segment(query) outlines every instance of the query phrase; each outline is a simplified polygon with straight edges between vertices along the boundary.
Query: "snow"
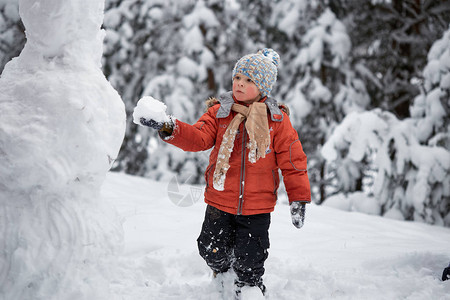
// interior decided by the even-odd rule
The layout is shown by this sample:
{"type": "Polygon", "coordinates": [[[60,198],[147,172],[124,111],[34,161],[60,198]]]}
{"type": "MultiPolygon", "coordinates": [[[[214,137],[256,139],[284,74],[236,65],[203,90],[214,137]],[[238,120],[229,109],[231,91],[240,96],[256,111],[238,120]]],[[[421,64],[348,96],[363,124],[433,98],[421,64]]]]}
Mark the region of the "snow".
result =
{"type": "Polygon", "coordinates": [[[327,103],[331,101],[332,97],[332,95],[329,89],[325,86],[322,83],[319,79],[315,78],[314,77],[313,82],[314,88],[310,95],[312,101],[327,103]]]}
{"type": "Polygon", "coordinates": [[[190,78],[196,78],[200,72],[200,67],[196,62],[192,60],[187,57],[182,57],[177,63],[177,72],[181,75],[190,78]]]}
{"type": "Polygon", "coordinates": [[[4,7],[4,11],[3,13],[11,19],[16,21],[20,19],[19,12],[17,6],[17,0],[1,0],[0,3],[1,4],[5,5],[4,7]]]}
{"type": "Polygon", "coordinates": [[[160,123],[166,122],[170,122],[169,116],[166,115],[166,111],[167,107],[164,103],[150,96],[144,96],[138,101],[137,105],[134,110],[133,115],[133,122],[136,124],[141,125],[140,120],[142,118],[149,120],[153,120],[160,123]]]}
{"type": "Polygon", "coordinates": [[[298,0],[294,1],[290,0],[288,1],[280,1],[274,4],[270,24],[277,27],[291,37],[294,35],[296,30],[298,30],[298,23],[304,19],[305,12],[310,8],[307,1],[300,1],[298,0]]]}
{"type": "Polygon", "coordinates": [[[362,192],[355,192],[347,195],[341,194],[337,194],[327,198],[327,199],[323,204],[324,206],[331,207],[345,211],[351,211],[364,213],[372,215],[380,215],[381,209],[379,204],[373,197],[369,196],[362,192]]]}
{"type": "Polygon", "coordinates": [[[185,27],[190,28],[196,26],[203,25],[208,28],[212,28],[220,26],[220,24],[212,10],[205,6],[205,3],[202,1],[198,1],[195,6],[194,10],[188,15],[184,16],[183,20],[185,27]]]}
{"type": "MultiPolygon", "coordinates": [[[[450,260],[450,229],[416,222],[399,221],[355,212],[346,212],[325,206],[307,205],[305,224],[302,229],[296,229],[292,224],[286,197],[279,194],[279,202],[273,215],[270,231],[271,244],[264,277],[270,299],[298,299],[298,295],[302,295],[302,299],[380,299],[380,294],[385,299],[450,299],[450,283],[439,281],[443,270],[450,260]]],[[[206,205],[200,201],[189,207],[176,206],[168,197],[168,184],[117,173],[109,173],[102,189],[102,195],[112,206],[116,207],[124,222],[124,252],[118,259],[119,267],[111,286],[113,293],[124,300],[157,299],[221,299],[211,272],[197,252],[196,240],[199,235],[206,205]]],[[[179,190],[189,190],[187,186],[179,190]]],[[[226,287],[232,288],[228,281],[226,287]]]]}
{"type": "Polygon", "coordinates": [[[296,22],[298,22],[300,14],[298,10],[294,9],[290,10],[289,10],[279,24],[279,27],[283,29],[284,32],[290,36],[292,36],[296,29],[296,25],[295,27],[296,22]]]}
{"type": "Polygon", "coordinates": [[[333,67],[338,68],[347,62],[351,47],[351,42],[343,23],[337,19],[333,12],[328,7],[317,20],[317,24],[307,31],[303,37],[303,41],[309,46],[305,49],[303,48],[299,53],[299,57],[294,62],[302,66],[306,63],[310,63],[314,71],[318,71],[319,70],[324,58],[324,49],[327,48],[331,49],[333,58],[332,63],[333,67]]]}
{"type": "Polygon", "coordinates": [[[111,271],[114,267],[114,257],[120,250],[123,232],[114,210],[99,198],[101,184],[118,153],[125,131],[125,111],[123,101],[106,79],[100,69],[104,31],[100,29],[103,17],[103,0],[66,1],[62,0],[20,0],[20,14],[26,29],[27,42],[19,57],[15,58],[6,65],[0,80],[0,249],[0,299],[100,299],[109,297],[109,285],[111,271]]]}
{"type": "Polygon", "coordinates": [[[355,161],[361,161],[364,157],[368,149],[372,148],[376,148],[380,146],[382,141],[381,136],[385,135],[388,128],[388,126],[382,118],[381,112],[377,110],[360,113],[353,112],[347,115],[339,126],[336,127],[332,135],[324,145],[321,151],[324,158],[329,161],[336,160],[338,157],[338,152],[343,149],[348,148],[348,157],[355,161]]]}
{"type": "Polygon", "coordinates": [[[264,300],[265,298],[262,293],[259,287],[254,287],[244,286],[241,291],[241,295],[242,299],[260,300],[264,300]]]}
{"type": "Polygon", "coordinates": [[[183,50],[187,53],[193,53],[197,52],[201,53],[204,48],[204,36],[199,26],[203,26],[203,30],[220,26],[220,24],[215,15],[213,11],[206,7],[204,1],[198,1],[195,6],[194,10],[189,14],[183,17],[183,24],[186,31],[183,35],[183,50]]]}
{"type": "Polygon", "coordinates": [[[44,58],[59,57],[64,61],[69,59],[76,60],[82,65],[88,65],[93,58],[97,67],[100,67],[100,60],[102,55],[103,45],[104,31],[100,30],[103,20],[103,15],[104,1],[77,1],[73,3],[65,1],[34,1],[20,0],[19,11],[23,22],[26,28],[26,32],[27,42],[24,49],[21,54],[22,58],[28,57],[27,64],[38,63],[40,55],[44,58]]]}
{"type": "Polygon", "coordinates": [[[196,26],[191,28],[184,34],[184,38],[183,49],[188,53],[190,53],[201,52],[204,47],[203,35],[199,27],[196,26]]]}
{"type": "MultiPolygon", "coordinates": [[[[20,14],[26,29],[27,43],[20,56],[8,63],[0,79],[0,276],[0,300],[45,299],[215,299],[219,296],[210,271],[197,252],[196,243],[206,205],[200,201],[176,206],[170,195],[184,196],[185,191],[197,191],[203,187],[184,185],[174,191],[177,182],[166,169],[169,163],[176,166],[185,160],[184,152],[174,148],[165,149],[171,156],[159,156],[162,163],[157,166],[168,183],[108,172],[119,151],[125,128],[125,110],[119,95],[106,80],[100,69],[105,31],[101,30],[104,0],[20,0],[20,14]]],[[[358,212],[377,214],[379,208],[373,200],[361,193],[352,193],[334,204],[348,211],[312,204],[307,207],[305,226],[299,231],[292,225],[286,196],[282,194],[272,220],[270,255],[266,265],[265,281],[271,299],[297,299],[299,295],[306,299],[379,299],[381,293],[384,299],[450,299],[450,285],[439,280],[443,267],[449,263],[450,235],[449,228],[369,216],[358,212]]],[[[450,213],[441,221],[430,209],[441,197],[450,195],[450,184],[445,180],[450,166],[448,151],[434,147],[430,149],[413,144],[405,135],[412,123],[404,122],[390,134],[398,151],[396,169],[401,170],[414,166],[406,175],[411,183],[406,191],[399,186],[392,197],[393,204],[385,215],[395,219],[403,218],[400,198],[405,198],[420,209],[425,208],[426,216],[415,218],[423,221],[438,220],[439,224],[450,224],[450,213]]],[[[334,67],[345,63],[350,46],[342,24],[327,10],[320,22],[305,34],[305,42],[309,47],[299,52],[295,64],[312,64],[316,70],[322,65],[324,47],[331,47],[334,67]],[[325,27],[339,34],[331,38],[325,27]]],[[[425,104],[412,110],[421,118],[425,113],[427,130],[441,125],[444,116],[437,86],[449,87],[450,52],[448,48],[450,32],[430,51],[429,64],[424,73],[427,96],[422,99],[425,104]]],[[[385,122],[370,122],[370,118],[353,117],[356,121],[342,131],[342,136],[327,152],[336,158],[341,146],[349,146],[352,158],[361,160],[365,150],[377,144],[385,122]],[[350,145],[344,134],[354,135],[362,144],[350,145]],[[366,130],[355,130],[359,121],[366,130]]],[[[162,95],[158,90],[166,88],[174,92],[166,98],[170,111],[181,117],[193,115],[196,108],[187,96],[198,91],[187,78],[164,75],[152,77],[146,90],[162,95]]],[[[207,38],[200,35],[199,26],[210,28],[219,26],[213,12],[205,8],[202,1],[198,1],[193,14],[182,17],[188,50],[201,53],[200,62],[211,65],[213,54],[202,45],[207,38]]],[[[126,43],[137,34],[127,21],[120,25],[125,10],[119,9],[108,16],[108,26],[121,26],[118,34],[110,33],[118,43],[126,43]]],[[[165,121],[166,105],[148,97],[135,114],[165,121]]],[[[383,159],[380,186],[391,180],[388,176],[394,172],[387,155],[383,159]]],[[[6,4],[4,14],[14,20],[19,17],[15,0],[1,0],[6,4]]],[[[205,78],[205,68],[198,66],[195,74],[179,72],[191,62],[180,60],[178,72],[185,77],[197,75],[199,80],[205,78]]],[[[318,102],[331,101],[326,89],[317,84],[313,94],[318,102]]],[[[179,180],[194,171],[196,164],[184,164],[179,180]]],[[[156,20],[161,17],[161,10],[155,8],[148,13],[156,20]]],[[[240,4],[231,0],[226,3],[238,10],[240,4]]],[[[227,274],[227,287],[231,286],[233,274],[227,274]]],[[[285,15],[285,24],[294,22],[291,16],[285,15]]],[[[123,1],[122,6],[133,5],[132,1],[123,1]]],[[[133,68],[129,65],[124,72],[132,72],[133,68]]],[[[121,49],[123,57],[127,57],[125,49],[121,49]]]]}

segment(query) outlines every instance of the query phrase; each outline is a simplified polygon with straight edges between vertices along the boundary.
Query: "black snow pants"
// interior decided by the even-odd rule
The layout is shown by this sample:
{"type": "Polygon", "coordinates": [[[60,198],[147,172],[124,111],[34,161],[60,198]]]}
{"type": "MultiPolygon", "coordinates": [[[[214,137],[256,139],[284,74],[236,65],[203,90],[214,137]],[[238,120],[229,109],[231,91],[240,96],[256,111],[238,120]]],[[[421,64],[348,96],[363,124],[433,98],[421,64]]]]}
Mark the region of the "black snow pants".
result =
{"type": "Polygon", "coordinates": [[[229,214],[209,205],[208,204],[206,211],[201,233],[197,241],[200,255],[204,258],[207,264],[214,272],[219,273],[226,272],[232,267],[236,274],[240,283],[253,286],[262,284],[261,278],[264,273],[264,263],[268,256],[269,240],[270,213],[245,216],[229,214]]]}

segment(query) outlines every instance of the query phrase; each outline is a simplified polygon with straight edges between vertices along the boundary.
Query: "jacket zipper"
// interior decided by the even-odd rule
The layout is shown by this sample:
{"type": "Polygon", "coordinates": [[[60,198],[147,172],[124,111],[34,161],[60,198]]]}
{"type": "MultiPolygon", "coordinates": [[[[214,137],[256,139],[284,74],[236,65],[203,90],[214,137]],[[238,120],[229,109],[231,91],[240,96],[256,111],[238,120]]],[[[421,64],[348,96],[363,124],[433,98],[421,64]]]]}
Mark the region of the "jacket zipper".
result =
{"type": "Polygon", "coordinates": [[[244,199],[243,198],[244,191],[245,171],[245,166],[246,146],[246,135],[245,124],[243,125],[242,134],[242,149],[241,160],[240,181],[239,203],[238,206],[237,215],[241,215],[242,213],[244,199]]]}

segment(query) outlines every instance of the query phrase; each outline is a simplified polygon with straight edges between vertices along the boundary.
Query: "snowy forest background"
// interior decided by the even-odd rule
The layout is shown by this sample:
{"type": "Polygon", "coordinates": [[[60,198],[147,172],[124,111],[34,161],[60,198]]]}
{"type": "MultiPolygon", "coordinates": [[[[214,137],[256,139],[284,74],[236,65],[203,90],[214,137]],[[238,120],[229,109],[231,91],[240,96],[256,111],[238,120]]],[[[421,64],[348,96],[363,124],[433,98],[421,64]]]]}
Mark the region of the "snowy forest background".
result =
{"type": "MultiPolygon", "coordinates": [[[[297,130],[308,158],[308,167],[314,202],[398,219],[413,220],[450,227],[450,12],[450,2],[443,0],[344,0],[328,1],[306,0],[185,0],[106,0],[104,27],[106,34],[104,45],[103,71],[126,105],[127,123],[125,138],[113,170],[165,181],[177,176],[179,182],[201,183],[209,153],[187,153],[159,141],[155,132],[133,124],[131,114],[139,98],[148,94],[165,102],[169,112],[181,120],[192,123],[204,112],[206,99],[231,89],[231,71],[238,58],[266,46],[275,49],[281,57],[278,80],[271,96],[290,106],[292,123],[297,130]]],[[[18,0],[0,0],[0,69],[23,49],[25,42],[24,28],[18,13],[18,0]]]]}

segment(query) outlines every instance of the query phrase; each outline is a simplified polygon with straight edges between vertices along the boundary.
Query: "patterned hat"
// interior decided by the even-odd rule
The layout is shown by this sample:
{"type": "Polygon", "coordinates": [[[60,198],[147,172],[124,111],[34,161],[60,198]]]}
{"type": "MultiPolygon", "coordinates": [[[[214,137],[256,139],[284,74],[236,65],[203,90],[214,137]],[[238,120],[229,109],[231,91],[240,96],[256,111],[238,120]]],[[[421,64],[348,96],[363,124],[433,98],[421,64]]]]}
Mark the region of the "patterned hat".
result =
{"type": "Polygon", "coordinates": [[[272,49],[266,48],[260,50],[255,54],[249,54],[241,58],[236,64],[232,73],[232,78],[234,78],[236,74],[240,73],[250,78],[257,86],[263,97],[269,95],[276,80],[277,76],[277,68],[280,58],[277,52],[272,49]]]}

